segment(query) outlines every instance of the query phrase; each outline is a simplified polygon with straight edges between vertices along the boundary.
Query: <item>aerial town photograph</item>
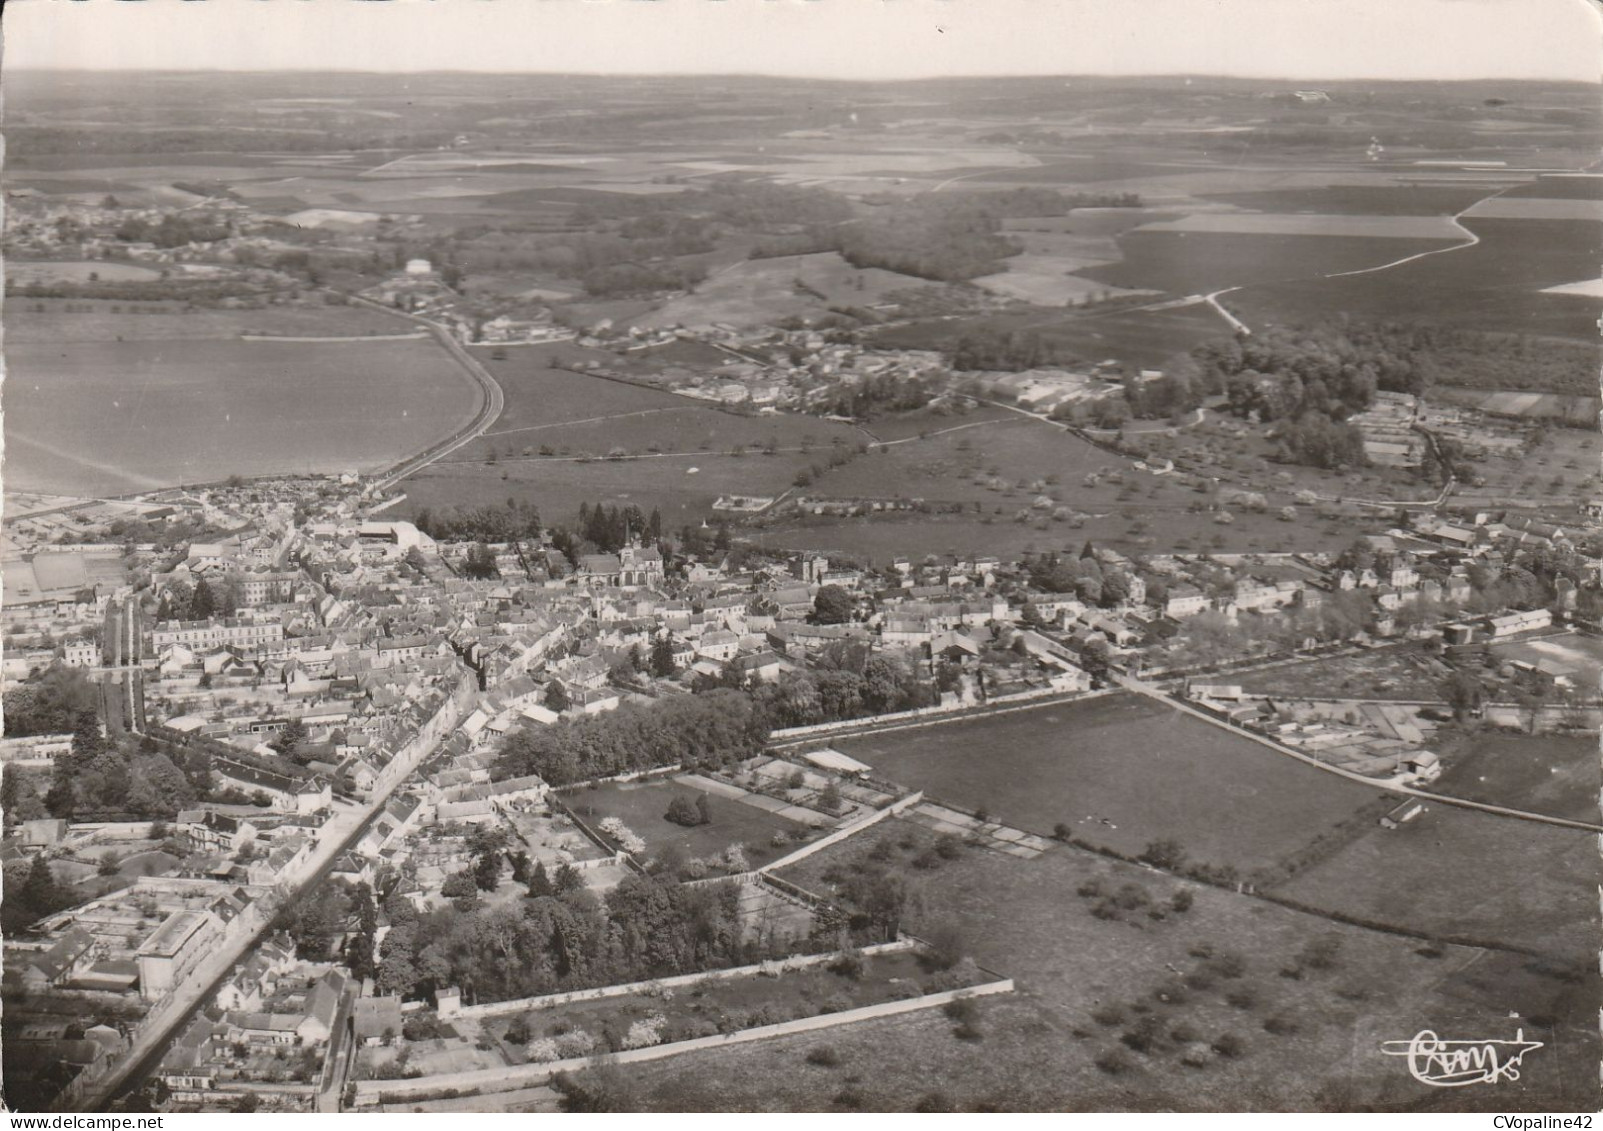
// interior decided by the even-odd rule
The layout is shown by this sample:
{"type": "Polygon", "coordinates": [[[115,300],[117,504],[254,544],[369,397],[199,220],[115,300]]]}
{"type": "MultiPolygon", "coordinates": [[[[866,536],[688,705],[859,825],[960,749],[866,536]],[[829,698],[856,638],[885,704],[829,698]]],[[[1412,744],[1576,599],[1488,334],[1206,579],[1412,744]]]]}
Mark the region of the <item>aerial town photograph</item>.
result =
{"type": "Polygon", "coordinates": [[[3,13],[4,388],[1,1099],[6,1112],[116,1115],[153,1129],[168,1115],[774,1112],[1383,1113],[1596,1113],[1600,1097],[1600,725],[1603,721],[1603,347],[1603,9],[1589,0],[402,0],[12,1],[3,13]]]}

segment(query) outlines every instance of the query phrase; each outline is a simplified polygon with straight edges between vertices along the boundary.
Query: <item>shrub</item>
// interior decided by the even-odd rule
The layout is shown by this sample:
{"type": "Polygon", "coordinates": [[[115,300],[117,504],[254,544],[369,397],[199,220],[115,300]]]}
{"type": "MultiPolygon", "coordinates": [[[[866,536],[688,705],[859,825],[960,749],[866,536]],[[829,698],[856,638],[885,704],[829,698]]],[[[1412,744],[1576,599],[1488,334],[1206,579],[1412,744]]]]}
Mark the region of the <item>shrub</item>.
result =
{"type": "Polygon", "coordinates": [[[1207,959],[1212,957],[1214,952],[1211,945],[1204,943],[1201,943],[1192,945],[1188,950],[1188,954],[1192,957],[1202,959],[1207,959]]]}
{"type": "Polygon", "coordinates": [[[820,1012],[825,1013],[837,1013],[846,1011],[855,1007],[852,998],[844,993],[836,993],[828,996],[820,1005],[820,1012]]]}
{"type": "Polygon", "coordinates": [[[1303,969],[1297,962],[1291,962],[1281,968],[1278,972],[1279,976],[1286,979],[1297,981],[1302,979],[1303,975],[1303,969]]]}
{"type": "Polygon", "coordinates": [[[1147,1016],[1141,1018],[1130,1028],[1120,1035],[1120,1041],[1127,1047],[1138,1052],[1147,1053],[1155,1049],[1161,1040],[1162,1024],[1156,1017],[1147,1016]]]}
{"type": "Polygon", "coordinates": [[[1132,882],[1121,885],[1115,894],[1114,899],[1118,907],[1125,910],[1134,910],[1144,906],[1149,902],[1150,898],[1145,888],[1138,884],[1132,882]]]}
{"type": "Polygon", "coordinates": [[[939,1090],[924,1094],[912,1109],[917,1113],[954,1113],[958,1111],[956,1101],[946,1093],[939,1090]]]}
{"type": "Polygon", "coordinates": [[[1100,1005],[1092,1011],[1091,1016],[1099,1024],[1110,1027],[1122,1024],[1126,1019],[1126,1013],[1123,1007],[1115,1003],[1100,1005]]]}
{"type": "Polygon", "coordinates": [[[1238,1058],[1245,1053],[1246,1047],[1245,1041],[1238,1035],[1232,1032],[1227,1032],[1218,1036],[1211,1045],[1212,1049],[1221,1056],[1228,1058],[1238,1058]]]}
{"type": "Polygon", "coordinates": [[[1189,1067],[1198,1068],[1205,1067],[1212,1059],[1208,1046],[1201,1043],[1194,1043],[1186,1046],[1180,1057],[1182,1063],[1189,1067]]]}
{"type": "Polygon", "coordinates": [[[1094,1063],[1102,1071],[1112,1075],[1118,1075],[1129,1071],[1135,1066],[1134,1062],[1124,1050],[1119,1048],[1111,1048],[1099,1054],[1095,1059],[1094,1063]]]}
{"type": "Polygon", "coordinates": [[[1211,972],[1222,978],[1229,979],[1235,979],[1240,977],[1245,973],[1247,965],[1245,959],[1238,954],[1231,953],[1220,956],[1209,963],[1208,968],[1211,972]]]}
{"type": "Polygon", "coordinates": [[[961,1039],[970,1040],[977,1040],[981,1038],[980,1019],[981,1014],[978,1002],[971,997],[959,997],[943,1005],[943,1011],[947,1017],[957,1023],[953,1033],[961,1039]]]}
{"type": "Polygon", "coordinates": [[[1169,1005],[1185,1004],[1191,997],[1180,984],[1175,985],[1161,986],[1153,990],[1151,997],[1160,1004],[1169,1005]]]}
{"type": "Polygon", "coordinates": [[[1293,1035],[1300,1031],[1300,1024],[1295,1018],[1282,1014],[1278,1014],[1266,1019],[1263,1023],[1263,1029],[1277,1036],[1286,1036],[1293,1035]]]}
{"type": "Polygon", "coordinates": [[[1077,889],[1077,894],[1083,898],[1094,898],[1103,894],[1103,885],[1099,879],[1091,879],[1080,884],[1077,889]]]}
{"type": "Polygon", "coordinates": [[[1174,839],[1161,839],[1149,843],[1139,856],[1140,860],[1155,867],[1167,870],[1178,870],[1184,865],[1187,855],[1183,847],[1174,839]]]}
{"type": "Polygon", "coordinates": [[[953,835],[944,835],[936,842],[935,851],[942,859],[951,860],[960,857],[962,853],[962,845],[960,840],[953,835]]]}
{"type": "Polygon", "coordinates": [[[1113,901],[1105,899],[1098,902],[1092,909],[1093,917],[1103,920],[1114,920],[1119,918],[1119,911],[1113,901]]]}
{"type": "Polygon", "coordinates": [[[1170,905],[1174,911],[1182,913],[1189,911],[1194,903],[1194,894],[1188,889],[1181,889],[1173,894],[1170,901],[1170,905]]]}
{"type": "Polygon", "coordinates": [[[829,962],[826,967],[829,972],[853,980],[860,980],[864,971],[864,960],[860,951],[849,951],[838,956],[829,962]]]}
{"type": "Polygon", "coordinates": [[[1063,842],[1068,842],[1072,836],[1072,829],[1066,824],[1061,822],[1054,825],[1052,832],[1053,839],[1063,842]]]}
{"type": "Polygon", "coordinates": [[[1214,984],[1213,976],[1204,970],[1195,970],[1188,974],[1184,979],[1186,986],[1193,990],[1201,992],[1211,989],[1214,984]]]}
{"type": "Polygon", "coordinates": [[[1203,1040],[1202,1034],[1191,1024],[1183,1022],[1174,1027],[1170,1032],[1170,1039],[1178,1044],[1192,1044],[1203,1040]]]}
{"type": "Polygon", "coordinates": [[[852,1110],[860,1110],[866,1101],[864,1093],[854,1085],[849,1085],[833,1096],[833,1102],[836,1106],[852,1110]]]}
{"type": "Polygon", "coordinates": [[[1233,1007],[1243,1010],[1251,1010],[1257,1003],[1257,996],[1251,989],[1243,987],[1230,991],[1226,996],[1226,1002],[1233,1007]]]}
{"type": "Polygon", "coordinates": [[[1341,939],[1334,935],[1326,935],[1307,944],[1299,956],[1302,964],[1311,969],[1324,971],[1334,968],[1337,964],[1337,956],[1341,947],[1341,939]]]}
{"type": "Polygon", "coordinates": [[[826,1067],[835,1067],[841,1063],[841,1056],[835,1047],[828,1045],[823,1045],[810,1049],[807,1053],[805,1058],[807,1063],[814,1065],[826,1067]]]}

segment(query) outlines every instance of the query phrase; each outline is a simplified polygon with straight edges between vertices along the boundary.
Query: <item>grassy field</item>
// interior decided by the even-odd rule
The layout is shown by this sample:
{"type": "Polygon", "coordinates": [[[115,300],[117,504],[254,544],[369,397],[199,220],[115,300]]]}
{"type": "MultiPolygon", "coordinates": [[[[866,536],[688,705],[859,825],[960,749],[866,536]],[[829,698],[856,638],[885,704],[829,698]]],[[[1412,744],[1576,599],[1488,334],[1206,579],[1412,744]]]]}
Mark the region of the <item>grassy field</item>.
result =
{"type": "Polygon", "coordinates": [[[158,270],[134,264],[111,261],[24,261],[9,262],[7,271],[8,281],[17,285],[65,283],[81,284],[96,280],[106,282],[146,281],[159,278],[158,270]]]}
{"type": "Polygon", "coordinates": [[[1085,276],[1121,287],[1155,289],[1179,295],[1210,292],[1222,288],[1303,280],[1331,273],[1377,266],[1411,254],[1448,246],[1440,239],[1260,234],[1201,231],[1170,231],[1141,229],[1120,236],[1123,262],[1086,269],[1085,276]]]}
{"type": "Polygon", "coordinates": [[[1599,795],[1603,790],[1603,776],[1600,772],[1597,735],[1523,735],[1490,731],[1476,734],[1456,734],[1436,747],[1443,760],[1444,772],[1429,788],[1444,794],[1583,821],[1599,821],[1599,795]]]}
{"type": "Polygon", "coordinates": [[[6,426],[8,488],[75,494],[118,493],[246,475],[378,469],[414,452],[471,418],[477,404],[472,381],[432,342],[277,343],[157,338],[127,341],[9,341],[6,426]]]}
{"type": "Polygon", "coordinates": [[[1310,904],[1388,924],[1530,948],[1568,962],[1595,962],[1599,927],[1597,890],[1598,854],[1596,838],[1588,833],[1437,805],[1395,831],[1374,826],[1365,834],[1276,888],[1276,893],[1310,904]]]}
{"type": "Polygon", "coordinates": [[[8,302],[6,333],[8,343],[37,343],[147,341],[235,340],[245,333],[291,336],[351,336],[388,335],[416,331],[416,325],[368,308],[344,305],[290,306],[282,305],[250,310],[181,310],[177,304],[115,302],[108,300],[72,300],[72,306],[94,306],[93,313],[65,313],[63,300],[12,297],[8,302]]]}
{"type": "Polygon", "coordinates": [[[930,285],[926,280],[876,268],[860,269],[850,266],[837,253],[828,253],[740,261],[714,274],[687,295],[669,301],[653,313],[635,321],[644,327],[691,326],[719,322],[737,325],[767,325],[789,316],[818,316],[831,306],[867,306],[882,300],[887,293],[930,285]]]}
{"type": "MultiPolygon", "coordinates": [[[[1112,357],[1133,365],[1154,366],[1203,342],[1229,335],[1229,326],[1206,306],[1199,305],[1158,310],[1080,308],[1071,312],[1040,309],[1027,313],[907,323],[875,333],[872,340],[889,348],[942,349],[964,334],[977,329],[1029,330],[1089,363],[1112,357]]],[[[1081,273],[1104,281],[1095,267],[1081,273]]]]}
{"type": "Polygon", "coordinates": [[[606,817],[617,817],[646,843],[649,856],[672,846],[683,850],[689,857],[712,859],[731,845],[743,844],[748,861],[755,867],[795,849],[794,842],[779,846],[772,844],[773,834],[805,831],[805,826],[768,811],[725,798],[709,798],[711,823],[688,828],[667,820],[665,814],[674,796],[696,799],[698,791],[672,782],[610,783],[595,789],[584,789],[565,793],[562,800],[579,816],[593,826],[606,817]]]}
{"type": "Polygon", "coordinates": [[[1132,855],[1159,839],[1176,839],[1196,861],[1231,866],[1245,873],[1274,866],[1369,807],[1379,792],[1310,769],[1249,741],[1141,698],[1120,694],[982,719],[843,740],[839,748],[874,767],[876,775],[928,792],[933,798],[987,811],[995,820],[1045,835],[1061,822],[1079,839],[1132,855]]]}
{"type": "Polygon", "coordinates": [[[1451,215],[1483,198],[1487,191],[1475,186],[1400,184],[1396,185],[1333,185],[1317,188],[1273,189],[1234,193],[1211,194],[1206,198],[1250,210],[1286,214],[1305,213],[1402,216],[1451,215]]]}
{"type": "MultiPolygon", "coordinates": [[[[1230,296],[1231,306],[1252,326],[1262,322],[1303,323],[1321,320],[1337,309],[1357,318],[1417,319],[1484,330],[1560,337],[1596,343],[1598,301],[1584,296],[1540,293],[1545,288],[1596,277],[1600,242],[1598,225],[1579,221],[1487,219],[1466,220],[1464,225],[1482,237],[1479,244],[1374,273],[1331,279],[1312,279],[1313,270],[1285,274],[1280,278],[1297,279],[1272,287],[1258,287],[1230,296]]],[[[1405,253],[1400,251],[1373,261],[1378,264],[1405,253]]]]}
{"type": "MultiPolygon", "coordinates": [[[[1192,887],[1192,908],[1153,919],[1141,909],[1100,920],[1077,892],[1093,882],[1108,891],[1135,884],[1153,904],[1164,903],[1181,884],[1075,850],[1056,849],[1030,862],[973,850],[929,873],[912,872],[912,931],[955,925],[981,963],[1014,977],[1019,992],[982,1002],[979,1041],[958,1040],[950,1020],[933,1011],[633,1067],[641,1107],[656,1110],[911,1110],[922,1103],[932,1110],[1353,1110],[1381,1104],[1415,1109],[1523,1101],[1529,1107],[1595,1106],[1598,1034],[1588,1018],[1598,987],[1569,985],[1502,954],[1448,947],[1434,957],[1413,940],[1350,927],[1216,889],[1192,887]],[[1401,1063],[1380,1053],[1380,1044],[1421,1030],[1479,1032],[1491,1020],[1549,1043],[1519,1080],[1500,1091],[1429,1089],[1414,1083],[1401,1063]],[[1095,1065],[1144,1015],[1161,1019],[1161,1038],[1146,1054],[1127,1051],[1127,1069],[1115,1075],[1095,1065]],[[1188,1028],[1206,1042],[1234,1032],[1245,1046],[1238,1058],[1209,1057],[1201,1067],[1183,1066],[1173,1032],[1188,1028]],[[1335,966],[1292,980],[1277,974],[1316,938],[1339,940],[1335,966]],[[1199,953],[1240,958],[1240,976],[1227,979],[1199,953]],[[1288,1014],[1300,1022],[1297,1032],[1269,1033],[1263,1023],[1288,1014]],[[813,1064],[824,1048],[834,1051],[835,1066],[813,1064]]],[[[872,832],[817,854],[806,866],[852,870],[872,832]]]]}

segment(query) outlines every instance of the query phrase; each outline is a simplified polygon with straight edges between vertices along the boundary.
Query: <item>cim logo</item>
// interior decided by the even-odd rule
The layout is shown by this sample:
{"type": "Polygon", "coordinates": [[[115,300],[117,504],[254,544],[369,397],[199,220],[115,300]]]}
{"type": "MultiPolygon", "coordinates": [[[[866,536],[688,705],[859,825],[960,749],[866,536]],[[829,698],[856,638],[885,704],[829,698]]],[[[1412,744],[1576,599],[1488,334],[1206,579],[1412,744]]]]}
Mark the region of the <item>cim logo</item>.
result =
{"type": "Polygon", "coordinates": [[[1443,1040],[1430,1030],[1423,1030],[1408,1041],[1387,1041],[1382,1043],[1382,1051],[1387,1055],[1407,1057],[1410,1074],[1419,1082],[1433,1087],[1458,1087],[1481,1083],[1491,1084],[1504,1080],[1514,1081],[1520,1078],[1520,1065],[1525,1055],[1544,1046],[1541,1042],[1525,1040],[1522,1028],[1512,1040],[1443,1040]]]}

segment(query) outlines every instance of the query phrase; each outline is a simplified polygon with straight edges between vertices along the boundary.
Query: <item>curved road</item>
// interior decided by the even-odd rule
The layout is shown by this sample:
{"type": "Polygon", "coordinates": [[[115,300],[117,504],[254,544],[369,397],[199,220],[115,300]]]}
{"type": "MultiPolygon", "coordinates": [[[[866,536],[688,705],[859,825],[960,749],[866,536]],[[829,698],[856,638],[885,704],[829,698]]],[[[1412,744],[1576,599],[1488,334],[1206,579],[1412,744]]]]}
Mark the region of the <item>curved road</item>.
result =
{"type": "Polygon", "coordinates": [[[353,295],[344,295],[348,301],[425,326],[439,343],[479,386],[483,397],[479,410],[472,420],[445,440],[390,468],[371,488],[374,494],[383,493],[405,478],[418,472],[483,435],[499,418],[505,406],[504,392],[496,380],[463,346],[444,325],[421,316],[399,311],[353,295]]]}

